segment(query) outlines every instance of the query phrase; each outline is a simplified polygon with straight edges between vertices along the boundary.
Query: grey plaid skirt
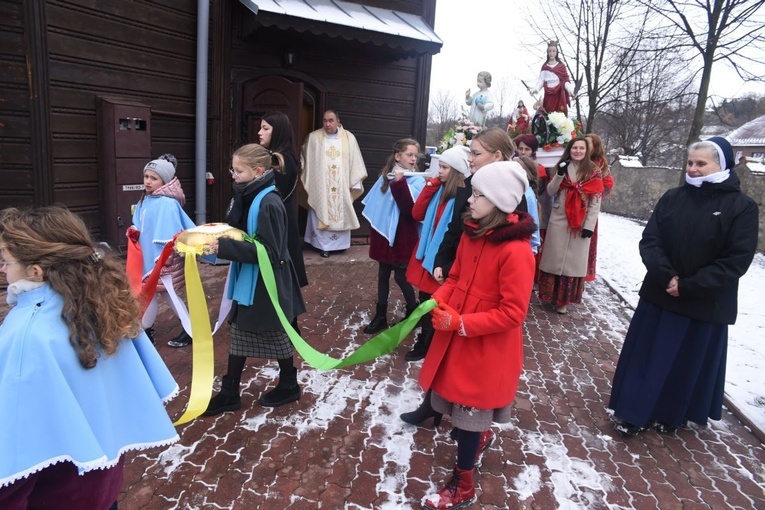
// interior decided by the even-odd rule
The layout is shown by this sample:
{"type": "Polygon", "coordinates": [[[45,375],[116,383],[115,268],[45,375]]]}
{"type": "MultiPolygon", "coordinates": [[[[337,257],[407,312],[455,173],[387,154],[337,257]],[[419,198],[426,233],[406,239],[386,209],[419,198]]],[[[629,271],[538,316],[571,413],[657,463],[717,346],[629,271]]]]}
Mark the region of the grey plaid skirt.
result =
{"type": "Polygon", "coordinates": [[[513,404],[498,409],[486,410],[469,407],[453,403],[443,398],[433,391],[431,395],[431,404],[434,410],[446,414],[450,415],[452,426],[456,427],[463,430],[475,432],[482,432],[490,429],[492,422],[497,423],[506,423],[510,421],[513,404]]]}
{"type": "Polygon", "coordinates": [[[233,322],[231,328],[230,354],[236,356],[273,359],[284,359],[293,356],[293,346],[287,334],[283,329],[252,332],[239,329],[233,322]]]}

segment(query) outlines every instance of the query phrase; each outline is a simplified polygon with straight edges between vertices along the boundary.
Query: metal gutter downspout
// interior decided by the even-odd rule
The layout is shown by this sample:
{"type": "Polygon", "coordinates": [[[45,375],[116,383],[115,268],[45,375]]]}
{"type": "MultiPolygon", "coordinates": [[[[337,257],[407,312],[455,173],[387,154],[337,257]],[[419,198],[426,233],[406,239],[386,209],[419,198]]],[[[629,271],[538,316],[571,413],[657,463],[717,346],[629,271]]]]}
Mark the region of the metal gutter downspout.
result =
{"type": "Polygon", "coordinates": [[[209,24],[209,0],[198,0],[197,33],[196,84],[196,113],[195,146],[195,181],[196,215],[195,222],[199,225],[207,223],[207,214],[206,207],[207,203],[206,188],[207,130],[207,116],[208,56],[209,24]]]}

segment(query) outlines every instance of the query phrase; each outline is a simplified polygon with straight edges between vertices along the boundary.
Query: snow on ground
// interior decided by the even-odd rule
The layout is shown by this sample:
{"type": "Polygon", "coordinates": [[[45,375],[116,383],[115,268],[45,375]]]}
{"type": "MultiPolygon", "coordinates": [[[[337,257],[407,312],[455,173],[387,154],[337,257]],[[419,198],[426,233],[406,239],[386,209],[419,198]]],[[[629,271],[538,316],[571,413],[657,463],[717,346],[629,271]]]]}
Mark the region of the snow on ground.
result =
{"type": "MultiPolygon", "coordinates": [[[[765,430],[765,379],[761,376],[765,361],[765,345],[762,340],[765,336],[765,309],[759,300],[762,295],[762,287],[765,283],[765,256],[758,253],[748,271],[740,281],[738,305],[739,309],[737,323],[729,328],[729,342],[726,383],[726,394],[733,404],[737,407],[761,430],[765,430]]],[[[645,268],[640,258],[638,246],[645,223],[618,216],[602,213],[599,218],[597,273],[633,307],[637,306],[639,289],[645,274],[645,268]]]]}

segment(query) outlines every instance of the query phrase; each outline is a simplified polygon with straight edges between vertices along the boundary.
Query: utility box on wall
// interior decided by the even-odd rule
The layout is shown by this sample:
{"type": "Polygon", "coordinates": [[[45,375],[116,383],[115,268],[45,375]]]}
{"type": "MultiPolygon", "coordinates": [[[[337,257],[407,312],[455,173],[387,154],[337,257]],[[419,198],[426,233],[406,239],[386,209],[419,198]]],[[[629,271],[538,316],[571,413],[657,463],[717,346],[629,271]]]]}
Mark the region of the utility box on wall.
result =
{"type": "Polygon", "coordinates": [[[101,227],[102,240],[124,253],[127,245],[126,230],[132,223],[132,208],[140,199],[144,191],[143,180],[143,168],[151,159],[151,111],[149,106],[136,102],[117,98],[99,97],[97,104],[99,166],[102,222],[101,227]]]}

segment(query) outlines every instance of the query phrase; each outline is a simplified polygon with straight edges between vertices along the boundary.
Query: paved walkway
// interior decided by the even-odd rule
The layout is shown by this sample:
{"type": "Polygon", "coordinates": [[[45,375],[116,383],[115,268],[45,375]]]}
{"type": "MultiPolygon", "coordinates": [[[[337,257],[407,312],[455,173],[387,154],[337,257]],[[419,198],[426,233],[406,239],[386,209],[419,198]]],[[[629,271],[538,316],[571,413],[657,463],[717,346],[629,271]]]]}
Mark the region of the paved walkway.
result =
{"type": "MultiPolygon", "coordinates": [[[[298,375],[304,392],[300,402],[272,410],[257,405],[257,398],[279,374],[274,361],[250,360],[244,372],[243,410],[210,418],[201,418],[179,429],[182,441],[165,451],[151,450],[127,455],[125,486],[119,502],[120,509],[417,509],[424,494],[442,483],[454,461],[456,449],[449,437],[448,416],[438,429],[407,426],[398,419],[399,412],[413,409],[422,397],[416,381],[421,363],[407,363],[403,356],[413,341],[407,339],[395,353],[368,364],[338,371],[318,372],[303,364],[298,375]]],[[[501,509],[765,509],[765,451],[762,444],[729,412],[706,428],[690,427],[668,436],[650,432],[626,439],[613,432],[606,410],[612,375],[628,322],[620,301],[601,280],[587,286],[584,303],[566,317],[547,310],[533,297],[526,325],[525,371],[519,389],[514,421],[495,430],[499,438],[486,454],[477,473],[478,503],[470,508],[501,509]]],[[[353,247],[344,254],[326,260],[305,252],[311,285],[304,290],[309,311],[299,319],[304,338],[319,350],[340,358],[368,338],[360,331],[369,319],[375,298],[376,266],[366,257],[366,247],[353,247]]],[[[187,399],[191,365],[190,348],[171,349],[164,342],[179,332],[179,323],[165,309],[157,323],[158,349],[182,387],[182,395],[168,406],[173,417],[181,411],[187,399]]],[[[219,296],[226,267],[201,266],[208,296],[219,296]]],[[[216,334],[216,375],[226,370],[228,328],[216,334]]]]}

